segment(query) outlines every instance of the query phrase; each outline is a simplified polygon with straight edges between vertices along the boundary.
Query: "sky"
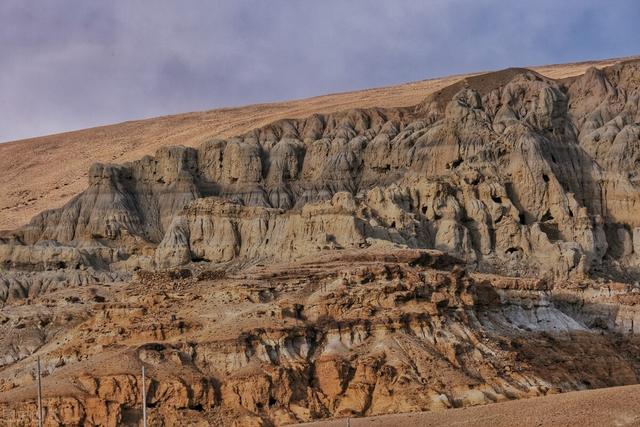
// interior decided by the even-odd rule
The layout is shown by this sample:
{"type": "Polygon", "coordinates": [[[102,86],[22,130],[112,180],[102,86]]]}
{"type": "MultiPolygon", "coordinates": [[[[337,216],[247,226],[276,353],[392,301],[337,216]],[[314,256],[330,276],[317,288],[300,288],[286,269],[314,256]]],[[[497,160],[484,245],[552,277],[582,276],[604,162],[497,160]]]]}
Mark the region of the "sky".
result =
{"type": "Polygon", "coordinates": [[[303,0],[0,0],[0,142],[154,116],[298,98],[420,80],[458,73],[616,57],[640,54],[640,1],[634,0],[303,0]]]}

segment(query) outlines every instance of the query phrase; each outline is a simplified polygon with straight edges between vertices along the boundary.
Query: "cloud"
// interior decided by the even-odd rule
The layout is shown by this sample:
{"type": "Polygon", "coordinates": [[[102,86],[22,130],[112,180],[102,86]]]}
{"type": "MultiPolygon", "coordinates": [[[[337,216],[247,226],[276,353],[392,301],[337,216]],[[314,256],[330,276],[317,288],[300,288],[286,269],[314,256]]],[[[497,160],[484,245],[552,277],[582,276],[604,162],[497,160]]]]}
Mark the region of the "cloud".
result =
{"type": "Polygon", "coordinates": [[[638,54],[640,6],[635,0],[602,2],[587,0],[550,1],[474,0],[389,1],[375,0],[326,0],[315,2],[299,0],[174,1],[154,0],[117,0],[106,2],[79,0],[38,1],[34,0],[3,0],[0,6],[0,141],[27,137],[164,114],[311,96],[325,93],[386,85],[462,72],[638,54]]]}

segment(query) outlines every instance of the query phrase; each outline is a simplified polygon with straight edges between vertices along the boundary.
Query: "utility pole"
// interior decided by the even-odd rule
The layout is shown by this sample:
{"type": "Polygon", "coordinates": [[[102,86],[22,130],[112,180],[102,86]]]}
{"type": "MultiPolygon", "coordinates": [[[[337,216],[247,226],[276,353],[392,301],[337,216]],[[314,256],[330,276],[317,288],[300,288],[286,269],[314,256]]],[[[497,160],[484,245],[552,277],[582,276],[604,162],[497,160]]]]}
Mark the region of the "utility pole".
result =
{"type": "Polygon", "coordinates": [[[42,398],[41,375],[41,371],[40,358],[38,355],[37,360],[37,388],[38,410],[38,426],[41,427],[43,426],[43,419],[42,402],[42,398]]]}
{"type": "Polygon", "coordinates": [[[142,401],[143,423],[143,427],[147,427],[146,403],[146,396],[145,375],[145,368],[143,364],[142,369],[142,401]]]}

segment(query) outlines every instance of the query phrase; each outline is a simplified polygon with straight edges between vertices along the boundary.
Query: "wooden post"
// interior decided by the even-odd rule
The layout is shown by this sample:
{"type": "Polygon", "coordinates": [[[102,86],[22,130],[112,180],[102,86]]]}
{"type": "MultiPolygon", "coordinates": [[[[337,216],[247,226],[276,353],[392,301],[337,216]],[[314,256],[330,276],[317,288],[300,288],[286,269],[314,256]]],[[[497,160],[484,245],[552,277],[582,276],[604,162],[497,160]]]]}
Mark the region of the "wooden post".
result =
{"type": "Polygon", "coordinates": [[[143,423],[143,427],[147,427],[146,403],[146,396],[145,375],[145,368],[143,364],[142,369],[142,401],[143,423]]]}
{"type": "Polygon", "coordinates": [[[37,388],[38,410],[38,426],[41,427],[43,426],[43,421],[42,398],[41,375],[40,357],[38,355],[37,360],[37,388]]]}

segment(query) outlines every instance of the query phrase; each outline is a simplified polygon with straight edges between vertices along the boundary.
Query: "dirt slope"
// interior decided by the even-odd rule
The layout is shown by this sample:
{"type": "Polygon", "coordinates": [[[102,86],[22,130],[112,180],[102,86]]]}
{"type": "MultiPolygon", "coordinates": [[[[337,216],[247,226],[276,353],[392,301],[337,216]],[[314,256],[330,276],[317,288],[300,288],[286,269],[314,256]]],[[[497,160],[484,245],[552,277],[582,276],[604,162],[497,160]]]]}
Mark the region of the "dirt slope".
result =
{"type": "MultiPolygon", "coordinates": [[[[583,427],[610,426],[640,426],[640,385],[629,386],[574,392],[470,408],[457,409],[440,412],[430,412],[373,417],[349,420],[352,427],[389,427],[401,425],[406,427],[421,426],[480,426],[504,427],[516,425],[523,426],[579,426],[583,427]]],[[[341,427],[347,425],[346,418],[328,421],[304,424],[299,425],[318,427],[341,427]]]]}
{"type": "MultiPolygon", "coordinates": [[[[430,94],[472,74],[421,81],[394,86],[317,97],[293,101],[189,113],[129,122],[60,134],[0,144],[0,229],[12,229],[24,224],[34,215],[42,210],[59,207],[85,187],[88,167],[95,162],[110,162],[119,163],[140,158],[146,154],[151,154],[160,147],[170,145],[194,146],[213,136],[227,137],[240,134],[254,128],[260,127],[279,119],[304,117],[317,112],[331,112],[353,108],[409,106],[417,104],[430,94]]],[[[590,66],[602,67],[618,63],[621,59],[532,67],[537,72],[556,79],[582,74],[590,66]]]]}

